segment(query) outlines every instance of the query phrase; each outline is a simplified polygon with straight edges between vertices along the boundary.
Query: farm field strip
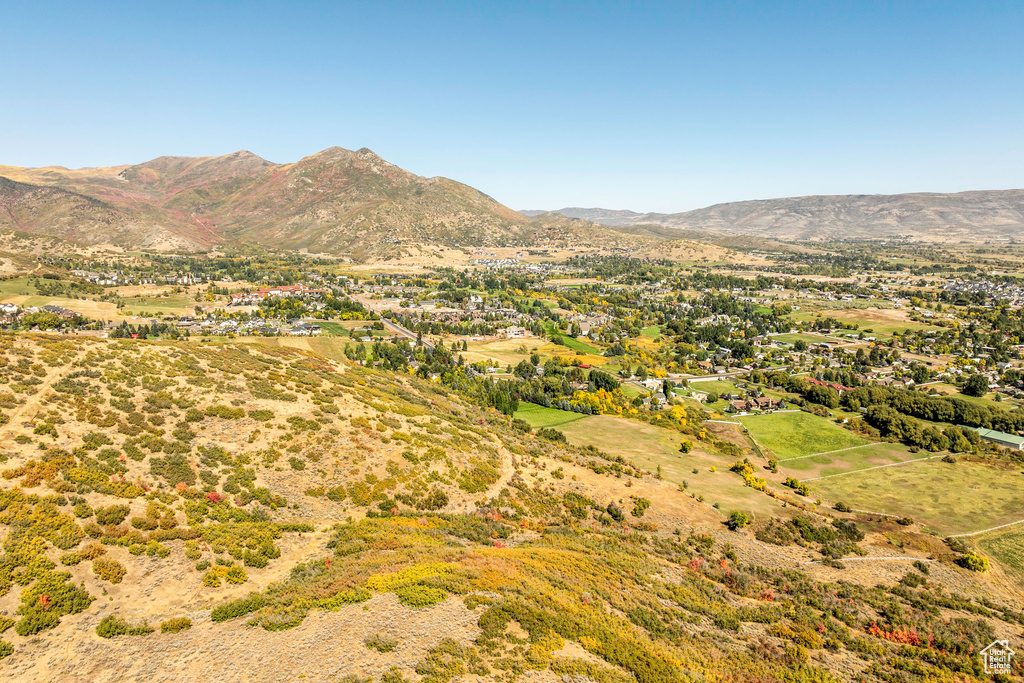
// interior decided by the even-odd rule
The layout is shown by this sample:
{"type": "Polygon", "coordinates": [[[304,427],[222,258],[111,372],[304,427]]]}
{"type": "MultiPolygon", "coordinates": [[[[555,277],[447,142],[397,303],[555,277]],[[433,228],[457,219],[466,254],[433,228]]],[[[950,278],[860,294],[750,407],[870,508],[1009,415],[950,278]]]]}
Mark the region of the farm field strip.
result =
{"type": "Polygon", "coordinates": [[[878,445],[877,443],[869,443],[865,444],[838,449],[830,451],[826,451],[800,456],[793,457],[780,460],[780,463],[812,457],[829,455],[853,450],[871,447],[878,445]]]}
{"type": "Polygon", "coordinates": [[[941,535],[966,534],[982,529],[993,528],[1019,520],[1024,506],[1024,489],[1018,469],[997,467],[987,463],[964,461],[949,464],[942,462],[943,454],[917,460],[919,466],[901,468],[889,466],[858,470],[847,476],[824,477],[811,482],[814,493],[834,502],[842,502],[859,511],[879,511],[872,513],[911,518],[941,535]]]}
{"type": "Polygon", "coordinates": [[[817,477],[807,478],[802,481],[815,481],[864,472],[868,471],[926,461],[944,457],[946,455],[937,455],[923,458],[908,460],[906,461],[875,466],[839,473],[817,477]]]}

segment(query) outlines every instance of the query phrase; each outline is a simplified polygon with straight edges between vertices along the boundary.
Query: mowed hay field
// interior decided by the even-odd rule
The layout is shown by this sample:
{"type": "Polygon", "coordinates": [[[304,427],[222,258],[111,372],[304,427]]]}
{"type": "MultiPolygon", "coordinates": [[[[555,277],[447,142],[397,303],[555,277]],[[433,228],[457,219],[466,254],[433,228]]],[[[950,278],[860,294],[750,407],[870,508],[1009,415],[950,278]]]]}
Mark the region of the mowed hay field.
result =
{"type": "Polygon", "coordinates": [[[585,418],[583,414],[545,407],[532,403],[520,402],[518,410],[514,413],[514,417],[526,421],[534,429],[564,425],[585,418]]]}
{"type": "Polygon", "coordinates": [[[780,463],[781,470],[787,475],[803,480],[828,476],[925,458],[936,454],[925,451],[911,453],[908,447],[902,444],[882,442],[866,445],[825,455],[814,455],[786,460],[780,463]]]}
{"type": "Polygon", "coordinates": [[[1004,468],[984,463],[961,461],[954,464],[945,463],[940,459],[931,459],[894,467],[857,472],[809,482],[810,490],[831,502],[843,502],[856,509],[910,517],[928,528],[944,535],[974,532],[1011,522],[1024,517],[1024,477],[1019,468],[1004,468]]]}
{"type": "Polygon", "coordinates": [[[521,361],[529,358],[530,353],[549,343],[546,339],[538,338],[522,338],[518,339],[497,339],[485,341],[467,341],[467,350],[462,354],[468,362],[491,360],[497,361],[503,365],[510,365],[514,366],[521,361]]]}
{"type": "Polygon", "coordinates": [[[727,470],[737,458],[706,452],[696,443],[693,450],[685,455],[678,451],[683,440],[694,440],[691,436],[636,420],[606,415],[594,415],[557,427],[573,445],[584,446],[591,445],[611,455],[621,456],[641,467],[656,472],[659,465],[664,479],[680,486],[686,481],[690,492],[703,496],[708,504],[720,503],[721,511],[741,510],[756,514],[783,514],[778,502],[746,486],[738,475],[727,470]]]}
{"type": "MultiPolygon", "coordinates": [[[[975,540],[983,554],[994,559],[1021,579],[1024,579],[1024,523],[979,536],[975,540]]],[[[1024,510],[1021,515],[1024,517],[1024,510]]]]}
{"type": "Polygon", "coordinates": [[[802,411],[794,411],[741,417],[737,418],[761,446],[770,449],[778,459],[782,460],[869,444],[867,439],[862,438],[824,418],[802,411]]]}

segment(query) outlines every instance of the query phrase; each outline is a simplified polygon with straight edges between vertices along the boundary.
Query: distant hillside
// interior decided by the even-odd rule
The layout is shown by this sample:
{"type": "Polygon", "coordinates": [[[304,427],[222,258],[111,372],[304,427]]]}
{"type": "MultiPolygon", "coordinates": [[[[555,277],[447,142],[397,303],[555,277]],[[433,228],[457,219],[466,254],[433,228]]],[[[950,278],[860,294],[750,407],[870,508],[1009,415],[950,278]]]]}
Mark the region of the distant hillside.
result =
{"type": "MultiPolygon", "coordinates": [[[[636,212],[625,210],[616,210],[593,208],[568,207],[549,212],[560,214],[568,217],[581,219],[611,226],[617,226],[635,224],[635,218],[643,215],[636,212]]],[[[519,212],[527,216],[534,217],[548,212],[541,210],[524,210],[519,212]]]]}
{"type": "Polygon", "coordinates": [[[900,238],[941,242],[1017,239],[1024,236],[1024,190],[967,191],[953,194],[921,193],[893,195],[850,195],[816,196],[725,203],[683,213],[666,214],[598,209],[563,208],[556,213],[615,226],[661,225],[671,228],[790,240],[882,239],[900,238]]]}
{"type": "Polygon", "coordinates": [[[167,250],[200,249],[235,243],[362,257],[401,253],[402,245],[491,246],[528,244],[550,238],[552,232],[469,186],[444,178],[424,178],[399,168],[366,149],[355,151],[334,147],[291,164],[275,164],[245,150],[220,157],[161,157],[139,165],[73,170],[57,167],[34,169],[0,166],[0,230],[50,235],[89,244],[110,244],[167,250]]]}

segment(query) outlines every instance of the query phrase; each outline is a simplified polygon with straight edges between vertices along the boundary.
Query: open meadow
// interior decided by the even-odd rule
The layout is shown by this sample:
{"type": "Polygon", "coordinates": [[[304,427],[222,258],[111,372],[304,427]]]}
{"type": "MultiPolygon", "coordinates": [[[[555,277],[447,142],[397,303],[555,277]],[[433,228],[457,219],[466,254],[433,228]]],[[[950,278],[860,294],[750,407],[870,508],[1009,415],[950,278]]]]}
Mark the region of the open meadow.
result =
{"type": "Polygon", "coordinates": [[[680,453],[680,442],[693,438],[673,430],[652,425],[636,420],[606,415],[594,415],[557,427],[573,445],[584,446],[591,445],[613,456],[621,456],[645,469],[656,471],[660,467],[664,479],[677,485],[686,485],[689,492],[703,496],[708,504],[719,503],[722,511],[740,510],[757,515],[779,515],[781,507],[778,502],[746,486],[741,478],[727,469],[737,458],[708,452],[696,443],[690,453],[680,453]]]}
{"type": "Polygon", "coordinates": [[[867,444],[869,441],[848,431],[828,420],[803,411],[793,411],[740,417],[736,419],[746,426],[758,444],[771,450],[777,458],[781,460],[837,450],[867,444]]]}
{"type": "Polygon", "coordinates": [[[862,445],[826,454],[819,454],[787,459],[780,463],[781,472],[801,480],[806,480],[910,461],[933,456],[936,454],[925,451],[911,453],[907,446],[897,443],[880,442],[862,445]]]}
{"type": "Polygon", "coordinates": [[[962,460],[954,464],[945,463],[940,459],[931,459],[895,467],[855,472],[809,482],[810,490],[833,502],[841,501],[856,509],[909,517],[942,535],[969,533],[1008,523],[1024,517],[1024,476],[1017,467],[1005,468],[985,463],[962,460]]]}
{"type": "Polygon", "coordinates": [[[938,329],[937,325],[910,320],[909,312],[905,309],[867,307],[863,308],[832,308],[821,305],[813,305],[800,304],[804,307],[799,311],[794,311],[791,315],[792,321],[805,323],[830,317],[851,325],[857,325],[857,330],[870,334],[888,336],[908,329],[917,330],[938,329]]]}

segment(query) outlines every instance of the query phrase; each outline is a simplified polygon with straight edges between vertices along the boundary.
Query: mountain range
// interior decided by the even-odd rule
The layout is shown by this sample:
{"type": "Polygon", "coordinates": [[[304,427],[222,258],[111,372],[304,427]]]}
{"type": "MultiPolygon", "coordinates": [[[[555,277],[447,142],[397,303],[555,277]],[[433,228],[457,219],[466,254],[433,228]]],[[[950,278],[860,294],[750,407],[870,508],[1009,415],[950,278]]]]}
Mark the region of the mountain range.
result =
{"type": "Polygon", "coordinates": [[[354,151],[333,147],[293,163],[275,164],[245,150],[217,157],[160,157],[141,164],[72,170],[60,167],[28,168],[0,166],[0,230],[51,235],[88,244],[113,244],[160,250],[204,249],[237,243],[332,254],[354,254],[394,250],[396,245],[412,243],[493,246],[535,240],[542,227],[475,189],[446,178],[423,178],[393,165],[366,148],[354,151]]]}
{"type": "Polygon", "coordinates": [[[616,210],[567,208],[556,211],[513,211],[477,189],[444,177],[420,177],[382,159],[368,148],[354,151],[332,147],[292,163],[276,164],[245,150],[214,157],[163,156],[141,164],[77,169],[59,167],[27,168],[0,165],[0,232],[43,235],[88,245],[111,245],[155,251],[195,251],[242,245],[344,256],[357,260],[389,258],[441,247],[568,246],[626,250],[633,255],[672,258],[715,256],[701,251],[751,248],[750,236],[762,239],[765,247],[778,248],[778,240],[795,241],[902,238],[943,242],[1017,238],[1024,226],[1024,190],[932,194],[817,196],[727,203],[674,215],[616,210]]]}
{"type": "Polygon", "coordinates": [[[725,203],[681,213],[641,213],[632,211],[571,207],[552,212],[522,211],[524,215],[533,216],[554,213],[616,227],[655,225],[686,231],[700,231],[788,240],[903,239],[945,242],[1014,239],[1024,235],[1024,190],[995,190],[954,193],[919,193],[888,195],[825,195],[725,203]]]}

